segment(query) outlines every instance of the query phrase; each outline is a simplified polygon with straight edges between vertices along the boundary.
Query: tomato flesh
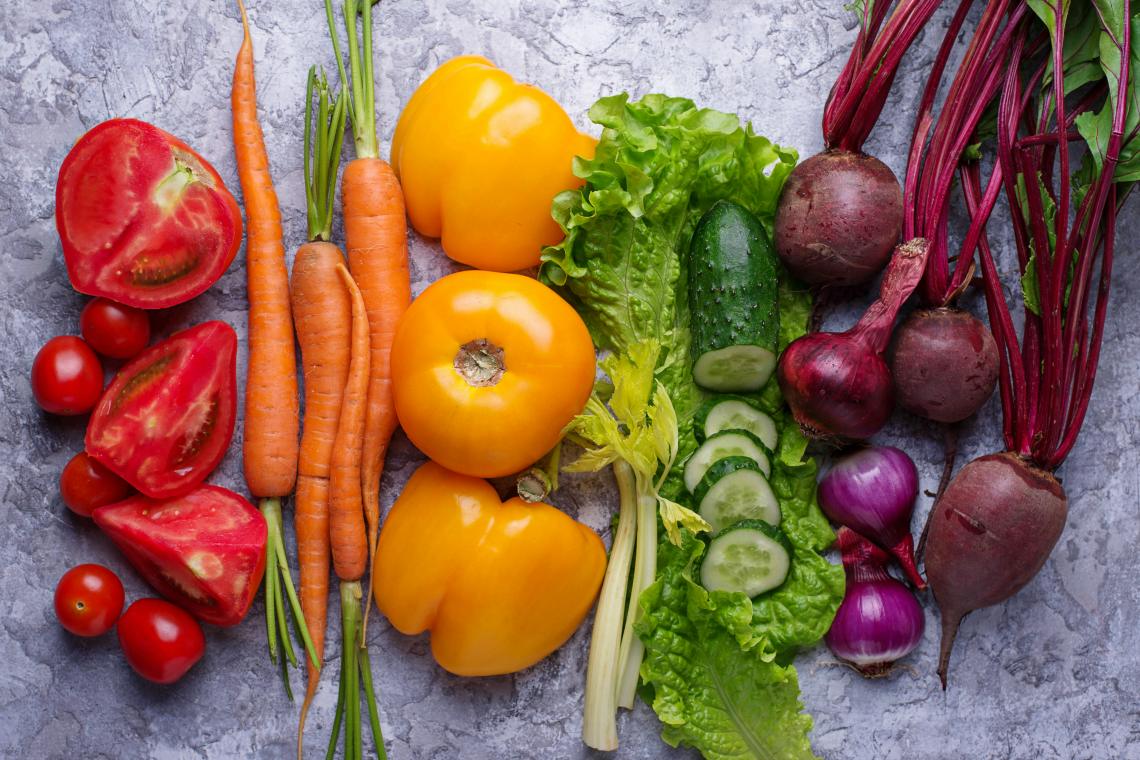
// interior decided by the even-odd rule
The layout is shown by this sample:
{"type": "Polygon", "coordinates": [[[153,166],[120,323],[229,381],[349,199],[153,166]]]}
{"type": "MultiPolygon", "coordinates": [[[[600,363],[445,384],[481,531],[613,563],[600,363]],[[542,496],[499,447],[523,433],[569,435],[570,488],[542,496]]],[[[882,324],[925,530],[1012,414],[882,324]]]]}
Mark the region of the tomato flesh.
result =
{"type": "Polygon", "coordinates": [[[71,281],[76,290],[140,308],[165,308],[185,301],[206,290],[226,271],[240,245],[243,230],[240,209],[213,167],[181,140],[147,123],[131,119],[111,119],[93,128],[80,138],[62,163],[56,189],[56,220],[71,281]]]}
{"type": "Polygon", "coordinates": [[[155,683],[169,684],[178,680],[204,655],[206,644],[204,634],[199,623],[185,611],[166,601],[148,598],[135,601],[120,618],[117,633],[121,649],[127,661],[140,676],[155,683]]]}
{"type": "Polygon", "coordinates": [[[86,434],[86,451],[143,493],[154,498],[166,498],[186,493],[197,485],[219,464],[232,438],[236,419],[236,333],[223,322],[212,321],[184,330],[146,350],[125,365],[105,391],[93,413],[86,434]]]}
{"type": "Polygon", "coordinates": [[[67,507],[80,516],[90,517],[95,509],[124,500],[135,491],[124,479],[109,470],[85,452],[80,452],[68,462],[61,475],[60,484],[61,497],[67,507]]]}
{"type": "Polygon", "coordinates": [[[148,314],[145,310],[121,304],[104,297],[97,297],[85,306],[80,315],[80,332],[90,347],[100,354],[114,358],[125,359],[132,358],[146,348],[150,337],[150,323],[148,314]]]}
{"type": "Polygon", "coordinates": [[[37,354],[33,362],[31,374],[31,386],[36,403],[46,411],[59,415],[72,416],[87,413],[97,404],[103,389],[103,373],[102,366],[96,354],[81,338],[74,336],[58,336],[48,341],[37,354]]]}
{"type": "Polygon", "coordinates": [[[125,599],[124,587],[116,575],[110,570],[98,564],[81,564],[67,571],[57,585],[54,596],[54,608],[61,625],[71,633],[86,637],[101,635],[115,625],[121,614],[125,599]]]}
{"type": "Polygon", "coordinates": [[[203,484],[186,495],[158,501],[141,495],[96,510],[93,515],[95,521],[155,589],[200,620],[219,626],[233,626],[245,617],[264,573],[266,558],[267,525],[261,513],[242,497],[224,488],[203,484]]]}

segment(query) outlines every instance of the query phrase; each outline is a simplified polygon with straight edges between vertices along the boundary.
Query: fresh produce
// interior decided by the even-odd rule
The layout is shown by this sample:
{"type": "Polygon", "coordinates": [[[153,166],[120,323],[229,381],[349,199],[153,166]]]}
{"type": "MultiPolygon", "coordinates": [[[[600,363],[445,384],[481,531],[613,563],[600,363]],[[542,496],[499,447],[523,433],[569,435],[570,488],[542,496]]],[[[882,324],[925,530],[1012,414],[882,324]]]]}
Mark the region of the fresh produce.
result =
{"type": "Polygon", "coordinates": [[[776,527],[761,519],[740,521],[722,530],[710,542],[695,568],[694,575],[706,590],[740,593],[752,598],[778,587],[785,581],[790,569],[794,547],[776,527]]]}
{"type": "Polygon", "coordinates": [[[493,487],[483,480],[448,471],[436,462],[427,462],[414,473],[390,511],[381,532],[375,569],[377,604],[395,628],[408,635],[430,630],[432,651],[442,668],[461,676],[481,676],[514,672],[533,665],[562,645],[579,626],[596,598],[606,565],[605,547],[595,532],[544,503],[527,504],[517,497],[502,503],[493,487]]]}
{"type": "Polygon", "coordinates": [[[236,419],[236,361],[237,337],[231,326],[213,320],[182,331],[147,349],[124,366],[106,389],[93,413],[86,432],[86,452],[147,496],[160,499],[183,495],[200,483],[218,465],[231,441],[236,419]]]}
{"type": "Polygon", "coordinates": [[[779,325],[776,260],[768,235],[758,219],[744,207],[730,200],[719,200],[697,222],[690,245],[689,286],[694,381],[703,388],[720,392],[755,392],[764,387],[775,368],[779,325]]]}
{"type": "Polygon", "coordinates": [[[893,412],[895,396],[891,374],[883,357],[898,310],[917,285],[927,258],[929,244],[925,239],[917,238],[899,246],[882,280],[879,299],[871,305],[857,324],[844,333],[817,332],[800,337],[781,355],[776,374],[780,389],[803,433],[809,437],[833,444],[870,437],[883,428],[893,412]]]}
{"type": "MultiPolygon", "coordinates": [[[[391,355],[395,332],[412,299],[407,244],[407,219],[398,170],[380,158],[377,136],[370,1],[352,0],[343,4],[351,65],[351,80],[347,77],[333,20],[331,0],[326,0],[326,14],[354,136],[355,159],[346,166],[340,183],[348,267],[364,301],[368,319],[370,351],[366,410],[361,468],[361,483],[365,519],[367,523],[369,557],[375,554],[380,521],[379,489],[386,451],[398,423],[393,397],[391,355]],[[363,18],[361,45],[357,45],[356,16],[358,8],[363,18]]],[[[372,594],[370,577],[361,637],[366,633],[372,594]]],[[[325,155],[337,161],[341,145],[338,131],[333,152],[325,155]]],[[[336,166],[334,162],[327,181],[335,182],[336,166]]],[[[328,210],[331,219],[332,202],[330,194],[328,210]]],[[[339,127],[343,129],[343,109],[339,127]]]]}
{"type": "Polygon", "coordinates": [[[698,485],[712,466],[726,457],[741,456],[748,458],[755,462],[760,472],[766,477],[771,475],[770,451],[757,437],[748,431],[731,429],[719,432],[707,438],[689,458],[685,464],[684,477],[686,488],[695,493],[698,485]]]}
{"type": "Polygon", "coordinates": [[[903,451],[890,446],[869,446],[838,456],[819,484],[818,497],[821,509],[831,520],[855,531],[895,557],[902,567],[909,581],[920,590],[926,590],[926,584],[916,568],[913,537],[910,530],[910,522],[919,489],[918,472],[913,460],[903,451]]]}
{"type": "Polygon", "coordinates": [[[202,621],[221,626],[234,626],[244,619],[265,571],[267,530],[265,519],[251,504],[239,495],[218,486],[202,485],[184,495],[160,500],[141,495],[95,510],[93,517],[96,523],[123,552],[139,572],[155,589],[202,621]]]}
{"type": "Polygon", "coordinates": [[[903,193],[890,167],[861,150],[884,106],[902,58],[940,4],[942,0],[901,0],[897,5],[879,0],[862,0],[851,7],[859,15],[859,33],[849,57],[829,95],[822,118],[825,151],[799,164],[786,180],[776,213],[774,241],[780,258],[794,276],[814,285],[854,285],[871,279],[888,264],[903,228],[903,193]]]}
{"type": "Polygon", "coordinates": [[[104,296],[122,304],[146,309],[165,308],[191,299],[215,283],[233,261],[242,239],[241,210],[213,167],[181,140],[156,127],[134,119],[110,119],[88,131],[76,143],[62,163],[56,188],[55,216],[70,280],[76,290],[90,295],[104,296]]]}
{"type": "Polygon", "coordinates": [[[99,354],[118,359],[131,359],[146,348],[150,338],[150,323],[148,314],[145,310],[121,304],[104,297],[99,297],[90,301],[81,312],[79,322],[81,334],[88,345],[99,354]]]}
{"type": "Polygon", "coordinates": [[[480,269],[509,272],[539,265],[543,246],[559,242],[559,227],[550,219],[550,199],[562,191],[582,184],[570,171],[575,157],[592,157],[596,140],[579,132],[560,105],[534,85],[519,83],[488,60],[477,56],[462,56],[444,63],[419,87],[400,116],[392,141],[391,163],[404,188],[410,222],[421,235],[441,239],[443,249],[452,259],[480,269]]]}
{"type": "Polygon", "coordinates": [[[942,613],[942,644],[938,669],[944,688],[953,642],[964,614],[1004,601],[1025,586],[1042,567],[1066,525],[1067,497],[1053,473],[1073,449],[1089,404],[1103,335],[1111,281],[1117,216],[1140,171],[1134,36],[1137,25],[1127,2],[1103,1],[1060,6],[1029,5],[1044,23],[1051,50],[1046,65],[1032,56],[1027,24],[1017,26],[997,112],[998,160],[983,194],[978,162],[967,162],[959,174],[972,223],[967,242],[977,239],[990,322],[1001,360],[999,378],[1005,452],[976,458],[956,475],[934,509],[925,556],[927,576],[942,613]],[[984,231],[989,212],[1000,190],[1006,190],[1021,274],[1024,323],[1020,344],[984,231]],[[1082,138],[1088,146],[1079,170],[1073,172],[1069,142],[1082,138]],[[1094,270],[1100,268],[1095,305],[1092,296],[1094,270]]]}
{"type": "MultiPolygon", "coordinates": [[[[244,38],[236,59],[231,97],[235,151],[248,224],[246,254],[249,350],[244,402],[242,454],[244,475],[251,494],[259,500],[259,508],[267,524],[266,620],[271,661],[276,665],[278,633],[283,646],[282,673],[287,695],[293,701],[286,662],[298,666],[285,616],[285,596],[289,599],[295,625],[313,663],[319,659],[309,635],[293,584],[286,554],[280,502],[292,492],[296,481],[299,452],[300,416],[293,325],[279,205],[270,174],[263,135],[258,121],[253,48],[245,5],[239,0],[244,38]],[[285,593],[279,580],[284,579],[285,593]]],[[[306,115],[311,107],[313,74],[310,70],[306,115]]],[[[306,170],[306,194],[310,197],[309,174],[306,170]]],[[[306,149],[311,120],[306,117],[306,149]]]]}
{"type": "Polygon", "coordinates": [[[33,362],[31,372],[31,386],[34,398],[39,406],[49,413],[70,416],[85,414],[93,409],[103,390],[103,372],[101,364],[94,351],[80,338],[73,336],[58,336],[49,340],[38,352],[33,362]]]}
{"type": "MultiPolygon", "coordinates": [[[[584,739],[592,748],[613,749],[618,745],[614,712],[618,704],[631,707],[640,675],[640,692],[666,722],[662,737],[674,746],[683,741],[710,756],[810,758],[810,716],[801,715],[795,671],[789,664],[794,647],[814,645],[826,631],[843,594],[843,572],[819,556],[835,539],[815,500],[815,462],[801,461],[807,442],[785,412],[776,382],[770,381],[760,393],[742,398],[779,425],[770,485],[781,509],[781,529],[795,548],[790,573],[783,585],[753,601],[743,595],[705,591],[686,574],[700,544],[688,529],[642,531],[640,538],[654,540],[657,550],[647,588],[632,588],[632,615],[626,616],[625,590],[629,581],[638,513],[652,512],[656,497],[646,490],[640,500],[632,459],[613,462],[623,505],[595,622],[588,673],[584,739]],[[624,620],[632,625],[637,647],[618,668],[624,620]]],[[[682,478],[686,460],[699,447],[693,419],[703,395],[693,381],[687,270],[689,245],[697,221],[717,200],[730,199],[746,207],[769,230],[780,189],[797,156],[742,127],[735,116],[696,108],[690,100],[651,95],[634,104],[623,94],[602,99],[591,108],[590,117],[605,128],[594,159],[576,163],[585,186],[556,197],[552,212],[567,235],[560,245],[545,249],[540,278],[553,285],[580,312],[598,346],[616,352],[621,361],[640,368],[628,355],[650,340],[660,345],[655,375],[677,416],[676,454],[660,447],[673,462],[657,494],[673,504],[692,504],[682,478]]],[[[804,333],[812,303],[807,290],[778,267],[779,349],[804,333]]],[[[672,426],[651,422],[642,434],[669,444],[672,426]]],[[[639,458],[656,475],[655,446],[639,458]]],[[[651,388],[640,386],[632,398],[648,398],[651,388]]]]}
{"type": "Polygon", "coordinates": [[[329,483],[329,528],[331,553],[335,570],[343,580],[356,581],[363,575],[367,566],[368,554],[361,487],[361,458],[364,434],[366,396],[368,388],[369,364],[368,322],[361,293],[344,265],[338,263],[336,268],[350,294],[352,310],[349,376],[344,390],[337,434],[334,440],[329,483]]]}
{"type": "Polygon", "coordinates": [[[700,515],[710,525],[710,532],[714,535],[741,520],[752,519],[762,520],[777,527],[782,519],[777,499],[769,483],[770,473],[766,475],[753,458],[731,455],[717,460],[703,476],[693,493],[693,501],[700,515]]]}
{"type": "Polygon", "coordinates": [[[122,613],[125,597],[123,585],[112,571],[98,564],[81,564],[70,569],[61,578],[54,593],[54,608],[57,617],[64,628],[75,635],[87,637],[101,635],[112,628],[122,613]]]}
{"type": "Polygon", "coordinates": [[[180,679],[205,653],[206,642],[200,624],[184,610],[164,600],[146,598],[135,601],[120,618],[117,629],[120,646],[127,661],[140,676],[157,684],[170,684],[180,679]]]}
{"type": "Polygon", "coordinates": [[[697,442],[703,442],[707,437],[726,430],[745,430],[756,436],[769,450],[776,449],[778,438],[777,429],[772,417],[760,410],[754,402],[746,398],[730,396],[715,396],[704,401],[695,411],[693,421],[693,431],[697,442]]]}
{"type": "Polygon", "coordinates": [[[96,508],[121,501],[127,498],[134,492],[130,484],[88,455],[84,450],[73,457],[63,469],[60,480],[60,491],[61,497],[67,507],[76,514],[85,517],[90,517],[96,508]]]}
{"type": "Polygon", "coordinates": [[[306,694],[302,709],[298,743],[302,741],[305,715],[317,688],[325,638],[330,562],[329,513],[329,478],[343,395],[348,378],[350,358],[351,301],[335,268],[345,261],[340,250],[329,241],[315,240],[301,246],[296,252],[290,285],[293,316],[302,357],[305,401],[296,490],[294,523],[298,549],[300,596],[303,615],[318,659],[309,661],[306,694]]]}
{"type": "Polygon", "coordinates": [[[594,383],[595,359],[590,336],[580,317],[550,289],[526,276],[465,270],[445,277],[430,285],[409,308],[394,338],[391,357],[394,397],[399,420],[409,439],[432,459],[450,470],[478,477],[497,477],[517,473],[545,455],[559,440],[564,428],[586,403],[594,383]]]}
{"type": "Polygon", "coordinates": [[[925,620],[922,609],[913,595],[903,584],[888,574],[885,568],[890,555],[851,529],[840,527],[837,536],[847,582],[846,595],[824,640],[833,653],[850,663],[855,670],[871,678],[887,675],[893,671],[895,662],[913,651],[921,641],[925,628],[925,620]]]}

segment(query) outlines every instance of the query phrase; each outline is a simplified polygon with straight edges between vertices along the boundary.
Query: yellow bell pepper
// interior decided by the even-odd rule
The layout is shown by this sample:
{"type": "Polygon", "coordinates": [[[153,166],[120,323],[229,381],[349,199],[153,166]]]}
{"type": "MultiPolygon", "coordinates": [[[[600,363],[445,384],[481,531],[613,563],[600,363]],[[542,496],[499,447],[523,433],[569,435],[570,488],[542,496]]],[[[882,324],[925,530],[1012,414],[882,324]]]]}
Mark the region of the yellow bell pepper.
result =
{"type": "Polygon", "coordinates": [[[376,603],[395,628],[408,635],[430,630],[432,651],[438,663],[448,671],[465,677],[511,673],[533,665],[563,644],[580,625],[595,600],[605,572],[606,558],[603,542],[593,530],[546,503],[528,504],[516,496],[502,504],[494,488],[484,480],[458,474],[430,461],[416,470],[387,516],[380,535],[373,572],[376,603]]]}
{"type": "Polygon", "coordinates": [[[456,261],[481,269],[508,272],[539,265],[542,246],[557,244],[564,236],[550,215],[552,199],[561,191],[580,187],[583,181],[572,174],[573,156],[592,158],[598,141],[578,131],[560,105],[536,86],[518,83],[488,60],[477,56],[462,56],[444,63],[418,88],[400,116],[393,139],[390,162],[402,183],[409,220],[420,234],[440,239],[445,252],[456,261]]]}

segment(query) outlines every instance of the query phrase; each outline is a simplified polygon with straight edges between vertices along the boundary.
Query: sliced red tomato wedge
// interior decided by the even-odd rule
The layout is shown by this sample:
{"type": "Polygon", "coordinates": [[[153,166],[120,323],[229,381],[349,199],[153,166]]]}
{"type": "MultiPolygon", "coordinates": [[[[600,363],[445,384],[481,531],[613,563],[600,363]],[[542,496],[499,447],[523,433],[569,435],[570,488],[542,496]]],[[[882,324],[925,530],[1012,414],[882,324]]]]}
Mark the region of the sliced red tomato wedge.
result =
{"type": "Polygon", "coordinates": [[[240,495],[216,486],[202,485],[179,497],[160,500],[138,495],[121,502],[96,509],[93,515],[95,522],[157,591],[202,621],[220,626],[233,626],[245,617],[262,579],[266,561],[267,524],[262,514],[240,495]]]}
{"type": "Polygon", "coordinates": [[[199,484],[219,464],[233,436],[236,417],[236,334],[229,325],[213,320],[178,333],[139,354],[120,370],[94,409],[86,433],[86,452],[146,495],[155,498],[167,498],[186,493],[199,484]]]}
{"type": "Polygon", "coordinates": [[[62,163],[56,189],[56,220],[71,282],[78,291],[141,308],[165,308],[185,301],[205,291],[226,271],[240,246],[243,228],[240,208],[213,167],[181,140],[147,123],[131,119],[111,119],[93,128],[80,138],[62,163]]]}

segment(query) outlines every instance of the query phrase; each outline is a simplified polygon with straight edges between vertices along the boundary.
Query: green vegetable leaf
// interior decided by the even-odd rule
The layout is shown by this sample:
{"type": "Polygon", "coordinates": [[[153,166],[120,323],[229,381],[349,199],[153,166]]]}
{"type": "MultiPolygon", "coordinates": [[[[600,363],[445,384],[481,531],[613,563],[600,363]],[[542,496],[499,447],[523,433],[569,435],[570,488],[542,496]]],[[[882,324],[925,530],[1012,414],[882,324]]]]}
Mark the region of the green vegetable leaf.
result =
{"type": "Polygon", "coordinates": [[[688,569],[693,558],[701,553],[703,545],[687,535],[681,548],[661,542],[658,557],[660,572],[657,580],[639,597],[645,615],[634,627],[647,649],[641,668],[641,678],[653,687],[652,705],[665,725],[661,738],[674,747],[681,743],[699,749],[708,760],[803,760],[814,758],[808,738],[814,720],[802,711],[795,668],[775,663],[775,653],[763,645],[742,651],[737,638],[747,634],[750,602],[740,594],[712,598],[688,578],[688,569]]]}
{"type": "MultiPolygon", "coordinates": [[[[1102,31],[1099,35],[1099,62],[1107,79],[1109,97],[1099,112],[1085,112],[1077,117],[1076,127],[1088,145],[1094,159],[1098,176],[1103,169],[1112,130],[1113,115],[1116,104],[1124,54],[1120,45],[1124,29],[1123,5],[1115,0],[1094,0],[1099,12],[1102,31]]],[[[1137,91],[1137,84],[1140,80],[1140,43],[1135,42],[1140,34],[1140,13],[1129,20],[1131,40],[1129,67],[1128,94],[1123,132],[1126,138],[1140,128],[1140,95],[1137,91]]],[[[1118,163],[1113,176],[1113,182],[1134,182],[1140,179],[1140,139],[1126,140],[1121,149],[1118,163]]]]}

